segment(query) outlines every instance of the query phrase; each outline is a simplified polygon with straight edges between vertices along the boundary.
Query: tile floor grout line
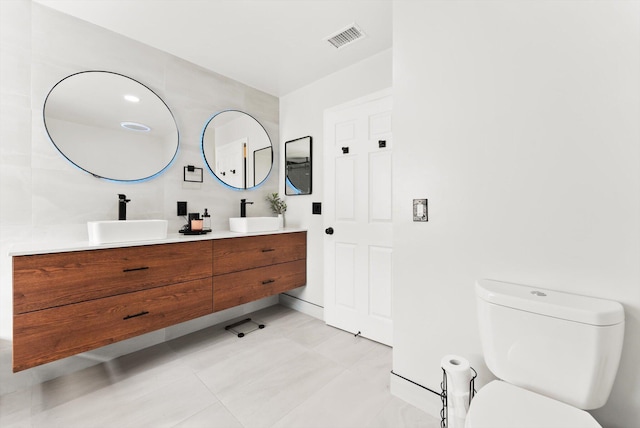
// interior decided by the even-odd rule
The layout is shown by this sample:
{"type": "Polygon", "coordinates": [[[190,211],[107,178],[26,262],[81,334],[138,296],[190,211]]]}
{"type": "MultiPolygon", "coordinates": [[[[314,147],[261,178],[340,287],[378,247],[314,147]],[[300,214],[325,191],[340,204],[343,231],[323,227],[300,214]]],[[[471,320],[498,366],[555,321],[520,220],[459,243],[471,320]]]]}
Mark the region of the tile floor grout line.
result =
{"type": "Polygon", "coordinates": [[[276,426],[281,420],[286,418],[290,414],[310,400],[315,396],[319,394],[323,389],[327,388],[329,384],[343,374],[347,370],[345,368],[330,379],[321,387],[308,397],[290,410],[273,424],[270,426],[272,427],[276,426]]]}
{"type": "MultiPolygon", "coordinates": [[[[388,378],[392,363],[388,350],[374,344],[354,343],[345,335],[351,334],[325,324],[320,320],[294,310],[276,305],[247,315],[265,322],[267,327],[243,338],[227,340],[215,328],[204,333],[200,330],[91,366],[83,367],[80,359],[77,369],[45,381],[34,380],[28,387],[0,396],[0,418],[2,425],[39,427],[52,426],[128,426],[144,420],[176,428],[202,425],[247,428],[262,426],[294,426],[305,420],[314,426],[322,426],[342,420],[344,426],[400,428],[406,426],[433,428],[440,426],[437,417],[425,413],[390,394],[388,378]],[[327,403],[333,403],[346,413],[341,414],[324,411],[327,403]],[[50,404],[46,411],[36,411],[44,403],[50,404]],[[215,392],[216,388],[223,390],[227,400],[215,392]],[[116,372],[109,374],[111,364],[116,372]]],[[[44,375],[74,367],[75,360],[69,360],[66,364],[43,371],[44,375]]],[[[0,357],[6,362],[7,350],[0,347],[0,357]]],[[[1,372],[3,382],[11,377],[1,372]]]]}

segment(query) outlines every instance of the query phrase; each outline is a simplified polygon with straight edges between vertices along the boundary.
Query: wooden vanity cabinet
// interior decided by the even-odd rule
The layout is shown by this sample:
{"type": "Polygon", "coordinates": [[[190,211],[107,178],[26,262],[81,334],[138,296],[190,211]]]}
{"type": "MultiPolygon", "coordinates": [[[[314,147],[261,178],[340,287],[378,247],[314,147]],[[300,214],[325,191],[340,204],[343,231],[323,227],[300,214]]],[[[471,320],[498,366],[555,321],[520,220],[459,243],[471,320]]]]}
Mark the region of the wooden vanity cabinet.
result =
{"type": "Polygon", "coordinates": [[[13,372],[19,371],[93,349],[228,308],[283,292],[306,284],[306,232],[290,233],[114,248],[13,256],[13,372]]]}
{"type": "Polygon", "coordinates": [[[92,300],[21,314],[14,315],[13,371],[15,372],[90,350],[212,313],[212,285],[211,278],[197,280],[92,300]]]}
{"type": "Polygon", "coordinates": [[[89,350],[208,314],[213,311],[212,296],[212,241],[188,242],[19,256],[13,258],[14,289],[13,364],[14,372],[89,350]]]}
{"type": "Polygon", "coordinates": [[[213,255],[214,261],[213,272],[214,276],[292,261],[306,259],[306,232],[295,232],[279,234],[239,237],[215,240],[213,246],[213,255]]]}
{"type": "Polygon", "coordinates": [[[127,247],[19,256],[13,258],[13,295],[14,313],[22,313],[75,303],[99,298],[212,276],[212,254],[211,241],[196,241],[190,242],[127,247]]]}
{"type": "Polygon", "coordinates": [[[213,249],[214,267],[213,292],[214,296],[213,301],[214,311],[218,311],[293,289],[306,284],[306,232],[285,233],[287,234],[267,235],[214,240],[213,249]]]}
{"type": "Polygon", "coordinates": [[[287,291],[306,284],[306,259],[279,264],[222,275],[214,277],[214,311],[218,311],[287,291]]]}

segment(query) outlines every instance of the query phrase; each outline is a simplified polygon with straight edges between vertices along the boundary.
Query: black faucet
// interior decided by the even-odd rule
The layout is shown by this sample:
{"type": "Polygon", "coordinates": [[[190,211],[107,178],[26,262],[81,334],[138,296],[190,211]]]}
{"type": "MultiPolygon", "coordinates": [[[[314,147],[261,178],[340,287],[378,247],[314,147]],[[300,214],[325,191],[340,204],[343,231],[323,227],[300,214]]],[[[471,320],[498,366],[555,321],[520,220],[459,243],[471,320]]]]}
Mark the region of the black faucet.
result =
{"type": "Polygon", "coordinates": [[[246,205],[249,204],[253,204],[253,202],[247,202],[247,200],[245,199],[241,199],[240,208],[240,217],[246,217],[246,205]]]}
{"type": "Polygon", "coordinates": [[[118,216],[119,216],[118,220],[126,220],[126,204],[131,201],[129,200],[131,199],[126,199],[126,195],[122,194],[118,194],[119,199],[119,203],[118,216]]]}

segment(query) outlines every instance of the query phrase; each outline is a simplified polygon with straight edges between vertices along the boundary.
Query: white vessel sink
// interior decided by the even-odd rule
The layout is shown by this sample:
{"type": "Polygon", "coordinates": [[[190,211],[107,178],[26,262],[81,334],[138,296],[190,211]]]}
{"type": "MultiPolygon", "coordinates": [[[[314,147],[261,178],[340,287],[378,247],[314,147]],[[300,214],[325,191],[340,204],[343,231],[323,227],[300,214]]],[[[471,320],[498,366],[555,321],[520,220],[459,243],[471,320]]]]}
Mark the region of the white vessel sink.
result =
{"type": "Polygon", "coordinates": [[[90,244],[102,244],[122,242],[141,241],[163,239],[167,237],[168,220],[124,220],[122,221],[93,221],[87,222],[90,244]]]}
{"type": "Polygon", "coordinates": [[[279,217],[238,217],[236,218],[229,218],[230,231],[243,233],[258,232],[275,231],[279,229],[279,217]]]}

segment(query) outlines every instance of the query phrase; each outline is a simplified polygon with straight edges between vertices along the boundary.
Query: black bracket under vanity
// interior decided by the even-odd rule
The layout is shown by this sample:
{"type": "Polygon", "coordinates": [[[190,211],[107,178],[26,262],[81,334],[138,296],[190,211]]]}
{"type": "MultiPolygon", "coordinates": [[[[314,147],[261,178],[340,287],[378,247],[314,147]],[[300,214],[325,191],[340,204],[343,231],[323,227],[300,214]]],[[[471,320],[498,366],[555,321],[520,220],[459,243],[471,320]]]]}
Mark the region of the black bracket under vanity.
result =
{"type": "Polygon", "coordinates": [[[240,338],[244,337],[246,334],[250,333],[259,329],[264,329],[265,325],[252,320],[250,317],[232,324],[225,327],[225,330],[229,331],[236,335],[240,338]],[[248,328],[238,328],[244,326],[248,328]]]}

